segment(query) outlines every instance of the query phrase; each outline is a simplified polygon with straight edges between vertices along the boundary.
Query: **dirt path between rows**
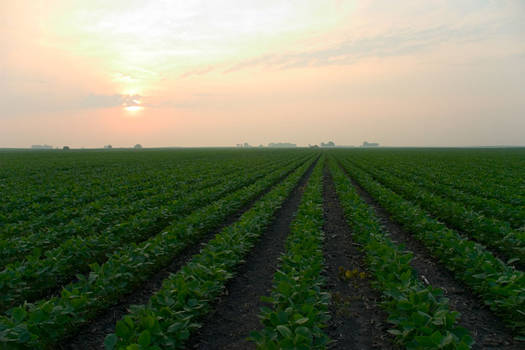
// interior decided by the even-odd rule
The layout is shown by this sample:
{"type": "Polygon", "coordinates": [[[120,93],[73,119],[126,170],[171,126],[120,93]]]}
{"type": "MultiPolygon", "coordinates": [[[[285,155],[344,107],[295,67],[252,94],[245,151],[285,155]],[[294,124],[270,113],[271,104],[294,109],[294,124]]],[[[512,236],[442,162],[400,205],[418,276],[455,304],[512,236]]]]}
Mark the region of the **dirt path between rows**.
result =
{"type": "Polygon", "coordinates": [[[163,282],[170,274],[175,273],[184,265],[191,260],[192,256],[198,253],[203,245],[204,245],[226,227],[237,221],[242,214],[248,210],[261,198],[271,190],[274,186],[282,181],[297,168],[293,168],[253,200],[225,220],[219,227],[205,235],[196,243],[191,245],[180,253],[168,266],[160,270],[140,286],[134,289],[133,292],[123,297],[119,303],[105,310],[95,319],[79,330],[76,334],[65,340],[56,348],[61,349],[75,350],[94,349],[104,349],[104,340],[107,335],[115,332],[116,322],[128,313],[131,305],[135,305],[146,304],[149,300],[161,287],[163,282]]]}
{"type": "Polygon", "coordinates": [[[390,235],[393,241],[403,245],[414,254],[411,265],[417,272],[423,282],[439,288],[443,289],[452,309],[459,311],[461,315],[458,323],[469,331],[475,342],[473,349],[509,349],[522,349],[523,344],[519,345],[513,338],[512,333],[504,326],[502,321],[474,294],[461,282],[455,279],[453,275],[444,265],[434,258],[422,243],[406,231],[398,224],[391,219],[387,211],[383,208],[353,179],[349,176],[350,180],[363,200],[373,208],[375,215],[379,218],[385,229],[390,235]]]}
{"type": "MultiPolygon", "coordinates": [[[[128,241],[124,244],[128,244],[132,242],[138,245],[150,239],[165,229],[173,222],[177,220],[181,220],[200,208],[190,206],[190,208],[187,207],[179,213],[168,218],[162,217],[158,217],[145,232],[135,239],[128,241]]],[[[54,287],[44,291],[26,300],[32,302],[37,300],[60,296],[63,288],[67,285],[72,283],[76,283],[79,279],[75,276],[89,274],[90,269],[87,265],[76,271],[76,275],[66,280],[58,281],[54,287]]],[[[108,261],[109,254],[104,254],[103,256],[99,256],[93,261],[101,265],[108,261]]],[[[214,200],[218,200],[222,199],[228,195],[228,193],[224,193],[214,200]]],[[[236,191],[249,185],[243,185],[232,191],[236,191]]],[[[254,182],[261,179],[258,177],[254,182]]],[[[270,173],[263,175],[265,176],[270,173]]]]}
{"type": "Polygon", "coordinates": [[[330,307],[331,319],[326,332],[334,342],[329,349],[390,349],[394,347],[392,343],[393,337],[388,333],[387,314],[379,307],[380,293],[371,287],[363,254],[358,248],[358,244],[352,241],[352,234],[344,216],[344,212],[337,196],[330,171],[325,167],[323,181],[324,213],[324,225],[325,241],[324,245],[327,283],[327,289],[332,295],[332,303],[330,307]],[[356,278],[346,281],[340,278],[340,267],[349,270],[356,268],[361,272],[365,272],[366,278],[356,278]]]}
{"type": "Polygon", "coordinates": [[[269,295],[272,288],[273,276],[279,264],[279,257],[285,248],[285,241],[290,231],[290,226],[299,205],[303,191],[317,161],[316,161],[303,176],[295,188],[277,212],[273,221],[266,231],[260,238],[253,250],[249,254],[245,262],[238,269],[234,278],[227,283],[225,293],[215,306],[215,310],[205,318],[202,328],[189,339],[187,349],[254,349],[255,345],[246,339],[253,330],[260,329],[261,325],[258,317],[261,307],[267,305],[260,300],[261,296],[269,295]]]}
{"type": "MultiPolygon", "coordinates": [[[[525,263],[519,260],[511,263],[507,263],[513,256],[508,255],[508,253],[499,250],[494,247],[489,246],[458,225],[452,220],[441,218],[434,212],[424,207],[418,201],[410,200],[420,206],[426,213],[428,215],[434,219],[441,222],[451,229],[457,232],[462,237],[466,238],[483,246],[489,252],[504,263],[515,268],[515,269],[523,271],[525,270],[525,263]]],[[[402,192],[389,187],[385,184],[386,183],[367,168],[352,161],[352,164],[366,173],[383,186],[387,187],[398,195],[406,199],[402,192]]],[[[445,195],[431,191],[423,186],[422,188],[430,193],[434,193],[435,195],[467,208],[464,203],[450,199],[445,195]]],[[[478,211],[474,210],[472,211],[479,213],[478,211]]],[[[397,178],[402,180],[402,178],[397,177],[397,178]]]]}

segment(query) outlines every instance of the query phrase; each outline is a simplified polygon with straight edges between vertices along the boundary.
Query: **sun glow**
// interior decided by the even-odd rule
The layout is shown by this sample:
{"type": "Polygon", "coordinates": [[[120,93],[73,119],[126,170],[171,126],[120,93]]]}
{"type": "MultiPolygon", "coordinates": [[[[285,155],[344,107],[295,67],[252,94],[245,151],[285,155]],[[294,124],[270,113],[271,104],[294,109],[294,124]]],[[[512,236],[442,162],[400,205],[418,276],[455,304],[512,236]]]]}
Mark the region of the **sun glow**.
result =
{"type": "Polygon", "coordinates": [[[124,107],[125,110],[129,112],[136,112],[140,111],[144,109],[144,107],[136,105],[131,105],[133,106],[128,106],[124,107]]]}
{"type": "Polygon", "coordinates": [[[111,79],[118,84],[156,86],[166,76],[166,72],[183,74],[188,70],[202,69],[213,64],[221,64],[229,60],[247,59],[273,49],[287,47],[298,38],[303,38],[306,31],[332,27],[338,20],[342,20],[340,6],[327,6],[323,3],[307,2],[300,6],[276,0],[242,2],[227,0],[218,2],[153,0],[148,2],[134,2],[129,7],[121,0],[111,2],[96,0],[80,6],[74,2],[66,2],[60,7],[71,16],[56,16],[54,26],[49,30],[55,34],[60,34],[60,45],[77,54],[101,59],[107,71],[113,72],[111,79]],[[69,39],[80,37],[81,41],[69,39]],[[239,21],[231,20],[239,17],[239,21]]]}

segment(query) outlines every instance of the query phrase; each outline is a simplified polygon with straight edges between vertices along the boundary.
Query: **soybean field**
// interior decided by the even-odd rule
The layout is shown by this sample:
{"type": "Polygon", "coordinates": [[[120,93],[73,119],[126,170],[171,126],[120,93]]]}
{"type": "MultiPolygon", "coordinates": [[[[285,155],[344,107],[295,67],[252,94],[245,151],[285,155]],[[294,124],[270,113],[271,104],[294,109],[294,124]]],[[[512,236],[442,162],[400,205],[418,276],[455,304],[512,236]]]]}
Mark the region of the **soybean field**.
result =
{"type": "Polygon", "coordinates": [[[464,149],[340,148],[328,147],[319,149],[187,149],[0,151],[0,349],[271,349],[524,349],[525,341],[525,148],[464,149]]]}

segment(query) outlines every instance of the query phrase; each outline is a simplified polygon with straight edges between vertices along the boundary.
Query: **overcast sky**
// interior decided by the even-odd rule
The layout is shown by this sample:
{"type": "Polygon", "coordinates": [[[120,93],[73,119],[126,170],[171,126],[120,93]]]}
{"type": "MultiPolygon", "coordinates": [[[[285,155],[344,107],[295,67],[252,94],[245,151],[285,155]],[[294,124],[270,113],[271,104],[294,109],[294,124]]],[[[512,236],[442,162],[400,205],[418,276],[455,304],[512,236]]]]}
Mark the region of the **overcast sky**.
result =
{"type": "Polygon", "coordinates": [[[164,146],[231,146],[245,141],[254,145],[288,141],[303,145],[332,140],[337,144],[358,145],[367,140],[391,146],[525,145],[525,1],[442,0],[436,1],[285,1],[263,0],[259,1],[77,0],[0,0],[0,147],[28,147],[32,144],[69,145],[73,147],[129,146],[141,142],[145,147],[164,146]]]}

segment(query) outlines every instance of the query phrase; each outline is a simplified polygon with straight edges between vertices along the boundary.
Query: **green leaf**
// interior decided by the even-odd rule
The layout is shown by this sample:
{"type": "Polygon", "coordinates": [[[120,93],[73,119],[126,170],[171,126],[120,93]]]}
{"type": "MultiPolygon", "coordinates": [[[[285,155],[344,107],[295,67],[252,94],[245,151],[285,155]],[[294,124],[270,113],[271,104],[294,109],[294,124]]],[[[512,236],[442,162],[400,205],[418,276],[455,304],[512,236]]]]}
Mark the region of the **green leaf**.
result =
{"type": "Polygon", "coordinates": [[[307,323],[309,320],[309,318],[308,317],[305,317],[301,318],[295,321],[295,323],[300,325],[303,324],[307,323]]]}
{"type": "Polygon", "coordinates": [[[288,338],[292,337],[293,334],[289,328],[283,325],[278,325],[276,328],[279,333],[283,336],[288,338]]]}
{"type": "Polygon", "coordinates": [[[308,338],[309,340],[312,336],[310,329],[306,327],[302,326],[296,328],[295,333],[302,336],[308,338]]]}
{"type": "Polygon", "coordinates": [[[125,338],[124,339],[128,338],[130,331],[129,327],[121,320],[122,321],[118,321],[116,325],[116,335],[121,338],[125,338]]]}
{"type": "Polygon", "coordinates": [[[12,318],[14,319],[15,323],[19,323],[26,317],[27,313],[22,307],[16,307],[18,308],[14,308],[11,314],[12,318]]]}
{"type": "Polygon", "coordinates": [[[147,316],[144,320],[144,322],[145,326],[149,329],[153,328],[155,325],[155,319],[151,316],[147,316]]]}
{"type": "Polygon", "coordinates": [[[107,350],[112,350],[115,346],[117,344],[118,338],[116,335],[117,334],[111,334],[105,337],[104,344],[107,350]]]}
{"type": "Polygon", "coordinates": [[[435,331],[431,336],[432,341],[434,345],[439,345],[441,344],[444,337],[443,336],[439,331],[435,331]]]}
{"type": "Polygon", "coordinates": [[[454,335],[452,333],[448,332],[447,331],[447,335],[441,339],[441,342],[440,347],[444,347],[452,343],[454,339],[454,335]]]}
{"type": "Polygon", "coordinates": [[[140,335],[138,339],[138,342],[140,346],[145,348],[150,345],[151,339],[151,335],[149,331],[148,330],[144,330],[140,335]]]}

